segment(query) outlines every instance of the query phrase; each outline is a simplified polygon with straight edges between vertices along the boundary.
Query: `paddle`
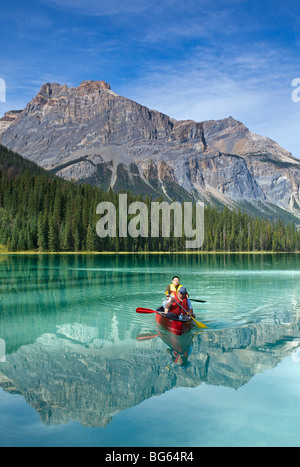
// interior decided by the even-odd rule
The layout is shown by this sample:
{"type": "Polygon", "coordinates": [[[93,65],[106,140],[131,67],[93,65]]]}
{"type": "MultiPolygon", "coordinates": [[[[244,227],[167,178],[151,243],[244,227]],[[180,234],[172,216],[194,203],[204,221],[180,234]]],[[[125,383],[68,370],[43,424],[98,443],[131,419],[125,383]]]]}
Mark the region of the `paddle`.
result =
{"type": "Polygon", "coordinates": [[[155,313],[159,313],[156,311],[151,309],[141,308],[137,308],[136,311],[138,313],[148,313],[146,314],[155,313]]]}
{"type": "MultiPolygon", "coordinates": [[[[206,303],[206,301],[202,300],[194,299],[188,298],[192,301],[194,301],[200,303],[206,303]]],[[[169,295],[171,294],[167,295],[169,297],[172,295],[169,295]]]]}
{"type": "Polygon", "coordinates": [[[195,323],[198,328],[207,328],[207,326],[203,323],[196,321],[196,319],[192,316],[190,316],[191,318],[195,323]]]}
{"type": "Polygon", "coordinates": [[[136,336],[136,339],[139,341],[149,340],[151,339],[159,336],[158,334],[148,333],[143,333],[145,334],[140,334],[136,336]]]}
{"type": "MultiPolygon", "coordinates": [[[[208,327],[204,324],[200,322],[196,321],[196,319],[189,315],[194,322],[195,322],[197,327],[200,328],[206,328],[208,327]]],[[[174,299],[174,300],[185,313],[186,313],[186,311],[177,300],[174,299]]]]}
{"type": "MultiPolygon", "coordinates": [[[[148,314],[153,313],[158,313],[157,311],[149,309],[143,308],[137,308],[136,311],[138,313],[144,313],[148,314]]],[[[200,322],[196,321],[196,319],[191,316],[192,320],[194,320],[198,328],[206,328],[208,327],[204,324],[200,322]]],[[[181,306],[180,303],[179,306],[181,306]]],[[[185,311],[184,308],[183,310],[185,311]]],[[[183,308],[182,306],[181,308],[183,308]]]]}

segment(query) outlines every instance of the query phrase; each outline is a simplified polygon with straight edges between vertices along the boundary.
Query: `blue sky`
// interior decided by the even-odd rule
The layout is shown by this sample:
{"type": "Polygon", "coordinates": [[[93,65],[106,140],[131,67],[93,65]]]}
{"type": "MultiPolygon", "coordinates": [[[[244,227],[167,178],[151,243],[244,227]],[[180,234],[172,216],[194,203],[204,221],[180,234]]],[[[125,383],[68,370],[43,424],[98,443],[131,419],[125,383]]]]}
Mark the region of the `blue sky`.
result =
{"type": "Polygon", "coordinates": [[[300,5],[299,1],[206,0],[105,0],[11,0],[2,5],[0,12],[1,28],[0,78],[6,81],[6,102],[0,102],[0,117],[8,110],[23,108],[36,94],[43,83],[49,81],[77,87],[83,79],[106,80],[117,93],[178,119],[193,119],[197,121],[225,118],[231,115],[245,124],[252,131],[272,138],[300,158],[300,104],[292,101],[292,81],[300,76],[300,5]]]}

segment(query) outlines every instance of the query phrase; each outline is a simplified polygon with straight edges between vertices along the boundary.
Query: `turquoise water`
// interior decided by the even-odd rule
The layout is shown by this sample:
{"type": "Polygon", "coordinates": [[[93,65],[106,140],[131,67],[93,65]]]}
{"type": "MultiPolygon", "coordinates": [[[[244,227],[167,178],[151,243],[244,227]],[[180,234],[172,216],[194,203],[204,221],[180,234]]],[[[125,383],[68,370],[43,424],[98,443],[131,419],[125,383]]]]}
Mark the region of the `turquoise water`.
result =
{"type": "Polygon", "coordinates": [[[14,256],[0,256],[0,446],[149,446],[154,447],[225,446],[300,446],[300,287],[299,255],[190,255],[14,256]],[[165,287],[174,274],[179,274],[191,297],[206,300],[205,304],[194,304],[197,319],[205,323],[209,329],[200,332],[196,329],[179,339],[156,328],[154,314],[136,314],[136,307],[155,308],[161,304],[165,287]]]}

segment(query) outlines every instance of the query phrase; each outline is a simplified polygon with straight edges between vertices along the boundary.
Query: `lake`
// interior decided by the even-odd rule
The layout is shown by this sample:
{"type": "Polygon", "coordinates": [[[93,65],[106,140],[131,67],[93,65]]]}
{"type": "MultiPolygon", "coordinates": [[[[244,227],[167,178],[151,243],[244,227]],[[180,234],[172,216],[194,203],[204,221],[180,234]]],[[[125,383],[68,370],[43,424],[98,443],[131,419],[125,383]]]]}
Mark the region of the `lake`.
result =
{"type": "Polygon", "coordinates": [[[299,254],[215,254],[199,255],[194,254],[130,255],[23,255],[0,256],[0,446],[81,446],[130,447],[257,446],[300,446],[300,266],[299,254]],[[195,316],[209,327],[204,330],[195,329],[178,338],[156,327],[154,314],[137,314],[136,307],[156,309],[164,300],[164,291],[173,275],[179,275],[191,298],[206,300],[204,304],[194,302],[195,316]]]}

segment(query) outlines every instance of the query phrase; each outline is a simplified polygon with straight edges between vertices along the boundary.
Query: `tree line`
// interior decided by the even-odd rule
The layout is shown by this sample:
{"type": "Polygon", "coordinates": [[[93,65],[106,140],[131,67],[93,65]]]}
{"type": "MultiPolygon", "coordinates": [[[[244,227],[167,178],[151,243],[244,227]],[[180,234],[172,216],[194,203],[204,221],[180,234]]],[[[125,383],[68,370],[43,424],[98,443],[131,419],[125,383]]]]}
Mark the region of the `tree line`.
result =
{"type": "MultiPolygon", "coordinates": [[[[9,251],[24,251],[35,250],[41,252],[49,252],[126,251],[130,252],[153,251],[185,251],[186,236],[178,238],[174,236],[172,227],[170,237],[164,238],[130,238],[132,237],[119,238],[118,231],[115,238],[97,236],[96,226],[100,216],[95,212],[99,203],[106,200],[118,206],[118,194],[111,190],[105,192],[96,187],[67,182],[44,171],[34,164],[32,166],[24,165],[23,158],[8,158],[9,153],[0,148],[0,245],[6,246],[9,251]]],[[[300,232],[293,222],[286,223],[279,219],[272,221],[252,216],[239,210],[219,209],[209,206],[205,208],[205,237],[202,251],[281,251],[286,252],[300,250],[300,232]]],[[[152,201],[151,197],[134,196],[128,191],[128,203],[143,201],[150,208],[152,201]]]]}

